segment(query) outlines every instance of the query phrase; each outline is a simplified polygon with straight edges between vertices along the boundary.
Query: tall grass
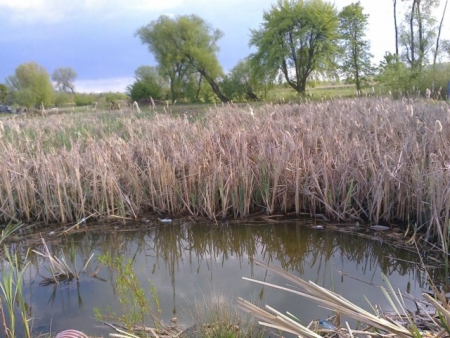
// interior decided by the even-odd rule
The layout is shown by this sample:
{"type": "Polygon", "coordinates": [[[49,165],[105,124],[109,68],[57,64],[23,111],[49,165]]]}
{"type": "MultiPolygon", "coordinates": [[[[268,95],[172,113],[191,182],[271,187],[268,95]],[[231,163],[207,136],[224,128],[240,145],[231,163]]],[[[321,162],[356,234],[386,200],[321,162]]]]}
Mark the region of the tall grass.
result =
{"type": "MultiPolygon", "coordinates": [[[[5,258],[0,266],[1,270],[0,289],[0,317],[3,335],[8,338],[16,338],[16,326],[18,326],[16,315],[19,311],[23,328],[23,336],[28,338],[31,337],[31,326],[30,309],[23,296],[23,283],[24,275],[30,263],[27,258],[28,250],[23,260],[17,253],[10,253],[9,248],[5,246],[4,251],[5,258]]],[[[0,238],[0,244],[1,246],[8,238],[22,226],[10,223],[1,231],[0,238]]]]}
{"type": "Polygon", "coordinates": [[[161,210],[173,214],[205,215],[212,219],[230,217],[240,218],[262,210],[268,213],[289,212],[323,213],[329,218],[340,221],[361,220],[375,223],[397,221],[407,222],[417,230],[425,230],[428,237],[437,235],[442,243],[447,243],[450,209],[450,114],[448,104],[421,101],[359,98],[354,100],[338,99],[324,102],[295,105],[267,105],[253,109],[249,107],[221,106],[196,117],[192,112],[184,115],[116,113],[82,113],[4,120],[0,138],[1,159],[0,174],[0,219],[41,220],[45,222],[75,222],[90,215],[103,216],[119,215],[136,217],[145,210],[161,210]],[[442,129],[434,128],[440,122],[442,129]]]}

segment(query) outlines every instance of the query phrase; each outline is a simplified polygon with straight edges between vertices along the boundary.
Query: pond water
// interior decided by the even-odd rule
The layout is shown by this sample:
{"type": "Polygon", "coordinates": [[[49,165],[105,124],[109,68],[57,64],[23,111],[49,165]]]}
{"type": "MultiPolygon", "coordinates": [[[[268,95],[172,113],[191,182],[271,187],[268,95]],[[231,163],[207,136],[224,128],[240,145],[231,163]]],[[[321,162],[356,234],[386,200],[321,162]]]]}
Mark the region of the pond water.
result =
{"type": "MultiPolygon", "coordinates": [[[[263,224],[249,221],[217,226],[211,223],[193,222],[187,218],[163,224],[154,219],[147,224],[125,224],[105,226],[88,225],[72,234],[61,236],[57,232],[46,240],[49,250],[79,271],[92,254],[94,254],[78,282],[41,285],[45,277],[50,277],[48,260],[30,252],[31,265],[27,271],[24,286],[24,293],[30,315],[33,319],[33,332],[57,332],[70,328],[80,330],[87,334],[107,336],[111,330],[101,325],[94,316],[94,307],[105,315],[111,309],[120,314],[120,306],[115,280],[115,271],[101,263],[99,257],[107,253],[111,257],[121,257],[126,262],[131,259],[135,273],[148,298],[152,299],[155,293],[150,290],[154,285],[160,304],[161,316],[166,324],[175,316],[183,326],[192,323],[194,309],[212,298],[235,304],[238,296],[263,306],[267,304],[283,312],[288,311],[296,315],[306,325],[312,320],[327,318],[331,313],[304,299],[282,291],[243,280],[242,276],[286,286],[285,280],[254,264],[256,259],[274,266],[278,266],[295,275],[332,289],[358,305],[369,308],[364,296],[387,311],[390,307],[377,285],[382,285],[382,273],[387,275],[394,288],[418,298],[427,288],[425,274],[418,263],[417,255],[394,247],[381,240],[371,240],[358,235],[331,231],[315,226],[317,221],[309,219],[281,221],[263,224]]],[[[42,245],[37,240],[26,244],[36,251],[43,251],[42,245]]]]}

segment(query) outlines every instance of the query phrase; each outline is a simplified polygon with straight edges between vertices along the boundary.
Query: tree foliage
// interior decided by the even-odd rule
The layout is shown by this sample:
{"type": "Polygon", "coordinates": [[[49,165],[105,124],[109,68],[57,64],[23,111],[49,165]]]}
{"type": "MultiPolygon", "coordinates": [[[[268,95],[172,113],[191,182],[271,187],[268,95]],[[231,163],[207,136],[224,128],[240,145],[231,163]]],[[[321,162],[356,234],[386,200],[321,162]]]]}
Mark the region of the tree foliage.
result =
{"type": "Polygon", "coordinates": [[[181,95],[181,89],[183,81],[187,81],[191,74],[195,72],[199,73],[209,84],[211,88],[221,101],[225,102],[229,100],[221,91],[217,81],[223,74],[223,72],[216,55],[218,51],[217,41],[223,35],[220,31],[213,28],[197,15],[181,16],[173,18],[164,15],[147,25],[142,27],[137,31],[136,35],[139,36],[143,44],[146,44],[158,63],[160,69],[169,79],[172,101],[181,95]]]}
{"type": "Polygon", "coordinates": [[[245,59],[238,62],[238,63],[230,72],[224,79],[222,85],[224,92],[229,98],[240,101],[244,100],[255,101],[259,100],[257,93],[261,88],[261,82],[257,75],[259,75],[252,66],[252,65],[249,59],[245,59]]]}
{"type": "Polygon", "coordinates": [[[4,103],[8,95],[9,89],[8,91],[8,87],[4,84],[0,84],[0,103],[4,103]]]}
{"type": "Polygon", "coordinates": [[[338,49],[338,15],[334,6],[321,0],[300,0],[294,1],[278,0],[277,4],[272,6],[271,10],[263,13],[263,26],[258,30],[252,30],[250,45],[255,46],[258,51],[252,55],[252,62],[274,75],[280,70],[289,85],[299,93],[305,93],[307,81],[312,73],[327,73],[333,70],[336,66],[334,58],[338,49]]]}
{"type": "Polygon", "coordinates": [[[164,91],[165,83],[164,79],[160,75],[158,70],[156,67],[146,66],[140,66],[135,72],[135,80],[133,84],[128,87],[128,93],[130,97],[133,101],[138,101],[148,99],[151,97],[154,99],[161,99],[163,95],[164,91]]]}
{"type": "Polygon", "coordinates": [[[361,88],[361,83],[367,76],[372,74],[370,47],[370,42],[365,39],[366,32],[368,21],[368,15],[363,13],[363,9],[359,1],[343,8],[339,15],[339,30],[341,38],[341,45],[343,49],[341,71],[346,75],[347,79],[351,79],[355,82],[358,92],[361,88]]]}
{"type": "Polygon", "coordinates": [[[55,87],[60,91],[66,92],[70,91],[74,94],[75,93],[75,89],[74,82],[77,76],[76,72],[70,67],[65,67],[67,68],[57,68],[52,74],[52,79],[55,83],[55,87]]]}
{"type": "Polygon", "coordinates": [[[28,63],[24,63],[18,66],[15,71],[15,75],[9,76],[6,80],[7,84],[10,88],[10,90],[15,91],[15,100],[20,104],[29,107],[36,106],[42,103],[47,104],[52,103],[54,91],[47,71],[43,67],[34,62],[30,62],[28,63]]]}
{"type": "Polygon", "coordinates": [[[443,40],[442,43],[441,50],[445,53],[447,58],[450,60],[450,39],[445,39],[447,40],[443,40]]]}
{"type": "Polygon", "coordinates": [[[377,80],[388,90],[395,94],[402,92],[406,92],[411,89],[412,85],[412,79],[410,75],[410,69],[399,59],[398,55],[387,52],[384,56],[384,59],[380,62],[379,69],[379,74],[377,80]]]}
{"type": "Polygon", "coordinates": [[[402,58],[410,67],[413,72],[413,76],[418,74],[421,70],[429,61],[428,57],[433,48],[438,28],[437,21],[433,15],[433,10],[439,7],[439,0],[405,0],[408,4],[403,23],[400,29],[400,41],[404,51],[401,54],[402,58]]]}

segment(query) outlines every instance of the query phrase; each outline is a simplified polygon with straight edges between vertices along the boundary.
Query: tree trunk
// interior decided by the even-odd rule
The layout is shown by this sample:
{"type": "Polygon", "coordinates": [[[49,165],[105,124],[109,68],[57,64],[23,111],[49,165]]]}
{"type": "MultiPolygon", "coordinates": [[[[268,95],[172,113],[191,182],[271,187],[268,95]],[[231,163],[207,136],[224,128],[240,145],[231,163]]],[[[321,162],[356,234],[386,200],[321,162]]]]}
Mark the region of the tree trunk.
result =
{"type": "Polygon", "coordinates": [[[414,34],[414,16],[416,0],[413,0],[413,2],[410,17],[410,42],[411,62],[411,67],[414,68],[415,68],[415,53],[414,34]]]}
{"type": "Polygon", "coordinates": [[[211,88],[221,101],[221,102],[226,103],[230,101],[225,95],[223,95],[218,85],[213,78],[212,78],[207,74],[205,70],[201,69],[198,69],[199,73],[204,77],[211,87],[211,88]]]}
{"type": "Polygon", "coordinates": [[[443,22],[445,15],[448,2],[448,0],[446,0],[446,1],[443,12],[439,27],[436,43],[436,45],[433,62],[433,66],[436,64],[437,54],[438,56],[439,44],[440,39],[442,24],[443,26],[443,22]]]}
{"type": "Polygon", "coordinates": [[[418,29],[419,43],[419,51],[418,60],[417,64],[419,68],[421,68],[423,64],[423,60],[425,53],[425,43],[423,35],[423,22],[420,4],[421,0],[416,0],[417,6],[416,8],[417,12],[418,29]]]}
{"type": "Polygon", "coordinates": [[[197,102],[200,102],[200,94],[201,90],[202,76],[200,76],[198,83],[198,88],[196,92],[196,98],[197,102]]]}
{"type": "Polygon", "coordinates": [[[396,8],[397,0],[395,0],[393,1],[394,11],[394,17],[395,35],[395,48],[396,46],[395,52],[396,50],[395,54],[397,55],[399,54],[399,50],[398,33],[397,16],[397,12],[396,8]]]}

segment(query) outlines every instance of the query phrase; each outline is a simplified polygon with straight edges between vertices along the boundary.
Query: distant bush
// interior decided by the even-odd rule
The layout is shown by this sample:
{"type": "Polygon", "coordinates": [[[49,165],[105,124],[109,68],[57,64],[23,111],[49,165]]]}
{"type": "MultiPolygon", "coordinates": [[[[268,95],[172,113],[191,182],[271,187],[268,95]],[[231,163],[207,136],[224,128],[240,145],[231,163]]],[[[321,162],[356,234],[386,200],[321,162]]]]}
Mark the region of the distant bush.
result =
{"type": "Polygon", "coordinates": [[[76,106],[81,106],[92,105],[95,100],[95,96],[91,94],[87,94],[80,93],[76,94],[75,95],[75,102],[76,106]]]}
{"type": "Polygon", "coordinates": [[[450,63],[446,63],[444,64],[438,64],[434,67],[430,66],[423,70],[420,76],[417,80],[416,88],[418,89],[423,96],[426,91],[426,89],[430,89],[432,93],[432,98],[437,99],[445,99],[447,84],[448,81],[450,81],[450,63]]]}
{"type": "Polygon", "coordinates": [[[65,92],[56,92],[55,95],[55,101],[54,103],[56,107],[61,107],[70,103],[71,99],[71,95],[65,92]]]}
{"type": "Polygon", "coordinates": [[[115,93],[113,92],[109,92],[104,96],[107,103],[111,104],[112,103],[113,105],[116,101],[127,100],[127,96],[123,93],[118,93],[120,92],[115,93]]]}

